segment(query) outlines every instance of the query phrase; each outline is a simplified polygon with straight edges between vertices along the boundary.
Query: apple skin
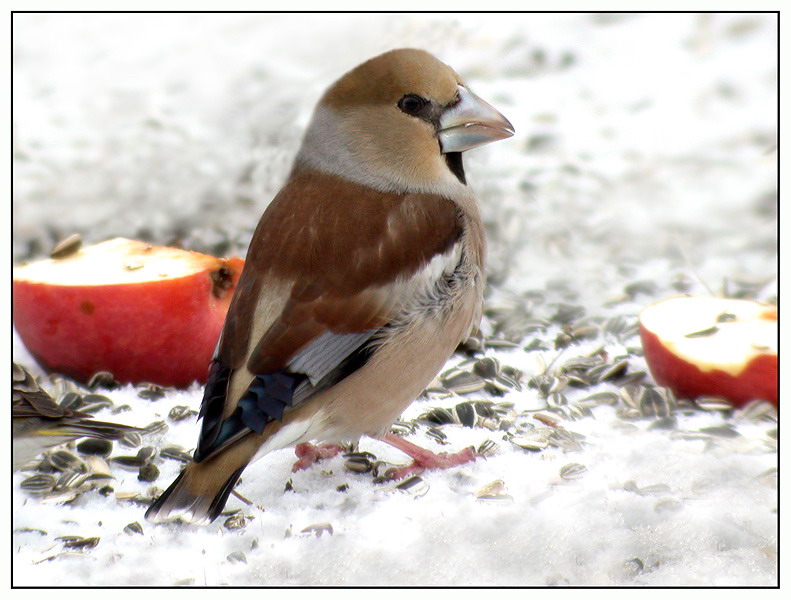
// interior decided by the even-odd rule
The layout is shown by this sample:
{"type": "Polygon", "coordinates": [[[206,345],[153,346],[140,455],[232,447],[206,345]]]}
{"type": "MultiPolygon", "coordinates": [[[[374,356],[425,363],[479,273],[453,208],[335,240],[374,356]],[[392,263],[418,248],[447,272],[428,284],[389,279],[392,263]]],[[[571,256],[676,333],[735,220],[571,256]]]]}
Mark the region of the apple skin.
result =
{"type": "Polygon", "coordinates": [[[120,383],[150,382],[166,386],[186,387],[195,381],[204,383],[208,376],[208,369],[244,260],[239,258],[221,259],[186,251],[176,251],[185,253],[187,263],[197,263],[198,272],[160,280],[88,285],[68,285],[29,281],[15,277],[13,284],[13,321],[22,341],[37,361],[48,370],[62,373],[85,383],[96,371],[110,371],[120,383]]]}
{"type": "MultiPolygon", "coordinates": [[[[754,399],[762,399],[778,405],[778,354],[760,354],[747,361],[740,373],[736,375],[717,369],[703,371],[694,364],[680,358],[664,345],[658,336],[640,322],[640,332],[645,358],[653,376],[657,383],[673,390],[678,397],[694,399],[700,396],[719,396],[727,399],[737,406],[741,406],[754,399]]],[[[760,318],[771,321],[777,319],[775,309],[767,308],[760,318]]]]}

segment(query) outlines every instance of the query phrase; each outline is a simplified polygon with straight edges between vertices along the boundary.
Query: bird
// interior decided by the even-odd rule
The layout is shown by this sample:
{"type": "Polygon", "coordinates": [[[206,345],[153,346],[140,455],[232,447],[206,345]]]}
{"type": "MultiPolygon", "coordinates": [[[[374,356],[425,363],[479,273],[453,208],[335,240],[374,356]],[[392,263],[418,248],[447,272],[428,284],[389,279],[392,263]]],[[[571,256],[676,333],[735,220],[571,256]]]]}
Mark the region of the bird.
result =
{"type": "Polygon", "coordinates": [[[140,430],[136,427],[115,423],[94,420],[91,414],[70,409],[60,405],[38,384],[33,376],[19,364],[12,363],[13,382],[12,387],[12,405],[13,469],[19,470],[29,463],[39,454],[51,447],[82,437],[89,437],[110,440],[120,439],[128,432],[140,430]]]}
{"type": "Polygon", "coordinates": [[[475,94],[452,68],[422,49],[402,48],[379,54],[350,70],[327,89],[317,104],[285,184],[265,210],[251,238],[246,260],[215,351],[198,418],[203,420],[193,459],[145,513],[148,521],[206,524],[217,518],[246,466],[267,453],[294,445],[298,458],[294,471],[340,451],[342,442],[356,443],[363,435],[383,440],[409,455],[414,463],[391,474],[399,478],[429,468],[451,467],[477,458],[471,447],[454,454],[435,454],[389,432],[390,426],[437,375],[452,353],[480,322],[484,284],[485,234],[476,199],[467,182],[462,159],[463,151],[514,135],[513,125],[498,111],[475,94]]]}

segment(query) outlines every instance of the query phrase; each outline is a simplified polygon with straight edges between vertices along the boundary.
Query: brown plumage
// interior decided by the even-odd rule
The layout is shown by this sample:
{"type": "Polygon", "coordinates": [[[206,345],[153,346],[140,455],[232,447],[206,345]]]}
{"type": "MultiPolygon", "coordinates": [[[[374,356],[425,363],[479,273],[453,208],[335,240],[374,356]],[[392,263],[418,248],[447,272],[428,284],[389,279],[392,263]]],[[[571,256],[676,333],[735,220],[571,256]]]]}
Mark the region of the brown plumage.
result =
{"type": "MultiPolygon", "coordinates": [[[[263,214],[251,242],[244,269],[231,304],[201,408],[202,430],[193,462],[147,512],[148,519],[204,522],[216,518],[244,467],[256,457],[278,448],[310,442],[357,441],[362,435],[377,436],[414,455],[408,446],[386,438],[389,426],[433,378],[457,346],[480,320],[483,287],[484,233],[475,200],[465,181],[460,155],[463,150],[512,135],[512,127],[499,113],[468,91],[454,71],[424,51],[407,49],[389,52],[365,62],[330,87],[318,105],[287,183],[263,214]]],[[[431,453],[421,451],[418,466],[432,466],[431,453]]],[[[471,458],[469,451],[460,461],[443,460],[444,467],[471,458]]]]}

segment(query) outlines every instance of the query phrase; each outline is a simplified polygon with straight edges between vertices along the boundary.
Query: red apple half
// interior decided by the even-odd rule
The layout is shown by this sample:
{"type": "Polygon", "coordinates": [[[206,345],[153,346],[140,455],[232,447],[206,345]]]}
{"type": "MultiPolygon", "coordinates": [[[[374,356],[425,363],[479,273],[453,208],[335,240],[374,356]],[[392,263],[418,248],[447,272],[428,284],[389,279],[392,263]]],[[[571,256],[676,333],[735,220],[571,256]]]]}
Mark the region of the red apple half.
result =
{"type": "Polygon", "coordinates": [[[244,262],[241,258],[222,259],[181,249],[153,246],[144,242],[116,238],[74,252],[62,258],[46,259],[15,268],[13,272],[13,323],[25,345],[43,367],[86,382],[96,371],[109,371],[122,383],[150,382],[162,385],[184,387],[195,381],[206,382],[210,361],[244,262]]]}
{"type": "Polygon", "coordinates": [[[754,399],[762,399],[778,404],[778,361],[777,350],[778,328],[776,307],[749,300],[693,297],[679,297],[664,300],[645,308],[639,317],[644,356],[657,383],[670,388],[680,397],[693,399],[703,395],[724,397],[738,406],[754,399]]]}

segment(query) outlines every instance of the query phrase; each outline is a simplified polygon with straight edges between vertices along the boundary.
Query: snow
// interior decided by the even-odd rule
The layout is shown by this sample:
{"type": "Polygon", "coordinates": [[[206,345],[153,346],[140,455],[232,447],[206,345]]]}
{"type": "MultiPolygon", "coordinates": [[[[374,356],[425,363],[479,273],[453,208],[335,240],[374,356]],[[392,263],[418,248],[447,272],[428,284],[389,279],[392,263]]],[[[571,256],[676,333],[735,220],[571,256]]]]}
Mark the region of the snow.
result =
{"type": "MultiPolygon", "coordinates": [[[[642,306],[684,289],[698,295],[746,290],[763,301],[776,299],[777,245],[776,197],[777,23],[769,14],[502,15],[18,14],[14,16],[14,143],[13,255],[16,262],[44,255],[55,241],[77,231],[90,243],[117,236],[172,243],[216,254],[243,254],[259,214],[283,182],[315,101],[327,85],[360,61],[390,48],[419,45],[453,66],[479,95],[498,107],[517,128],[514,138],[468,153],[467,169],[489,230],[490,309],[524,305],[529,290],[542,290],[547,300],[535,306],[534,317],[549,318],[562,302],[581,305],[589,316],[634,318],[642,306]],[[625,285],[648,281],[632,298],[622,299],[625,285]]],[[[702,411],[678,414],[676,430],[652,427],[652,419],[623,420],[612,406],[599,406],[586,418],[562,422],[566,430],[586,436],[578,450],[550,446],[539,452],[523,451],[489,429],[444,426],[448,444],[441,446],[422,427],[407,439],[438,451],[455,450],[490,439],[499,445],[493,457],[446,471],[423,474],[428,489],[404,491],[345,469],[341,456],[292,475],[293,452],[276,451],[248,467],[237,490],[252,506],[232,497],[227,507],[250,517],[246,528],[226,529],[223,516],[208,527],[148,524],[137,504],[90,492],[69,505],[43,503],[18,488],[28,473],[13,474],[12,573],[14,585],[267,585],[773,586],[777,584],[777,454],[766,440],[769,424],[702,411]],[[65,553],[58,535],[100,536],[95,549],[65,553]],[[735,437],[677,435],[729,423],[741,434],[735,437]],[[476,496],[483,487],[500,480],[509,498],[486,502],[476,496]],[[578,478],[563,479],[559,471],[571,462],[587,467],[578,478]],[[143,526],[142,536],[122,531],[135,520],[143,526]],[[332,525],[320,536],[304,529],[332,525]]],[[[646,370],[633,338],[588,340],[557,351],[490,350],[486,353],[533,376],[544,367],[604,347],[612,356],[629,353],[630,370],[646,370]]],[[[129,412],[100,411],[95,417],[142,426],[165,419],[172,406],[201,403],[198,386],[149,402],[130,386],[105,393],[129,412]]],[[[198,425],[188,418],[146,443],[195,445],[198,425]]],[[[523,411],[544,406],[536,390],[526,386],[501,398],[523,411]]],[[[398,451],[376,440],[363,440],[360,447],[391,463],[406,462],[398,451]]],[[[415,401],[403,417],[412,420],[432,406],[452,406],[470,397],[415,401]]],[[[114,469],[116,491],[146,491],[135,472],[114,469]]],[[[38,374],[35,362],[15,335],[12,358],[38,374]]],[[[165,487],[179,471],[178,462],[164,460],[156,486],[165,487]]],[[[569,400],[614,387],[605,383],[569,393],[569,400]]],[[[555,324],[542,337],[550,346],[560,330],[555,324]]]]}

